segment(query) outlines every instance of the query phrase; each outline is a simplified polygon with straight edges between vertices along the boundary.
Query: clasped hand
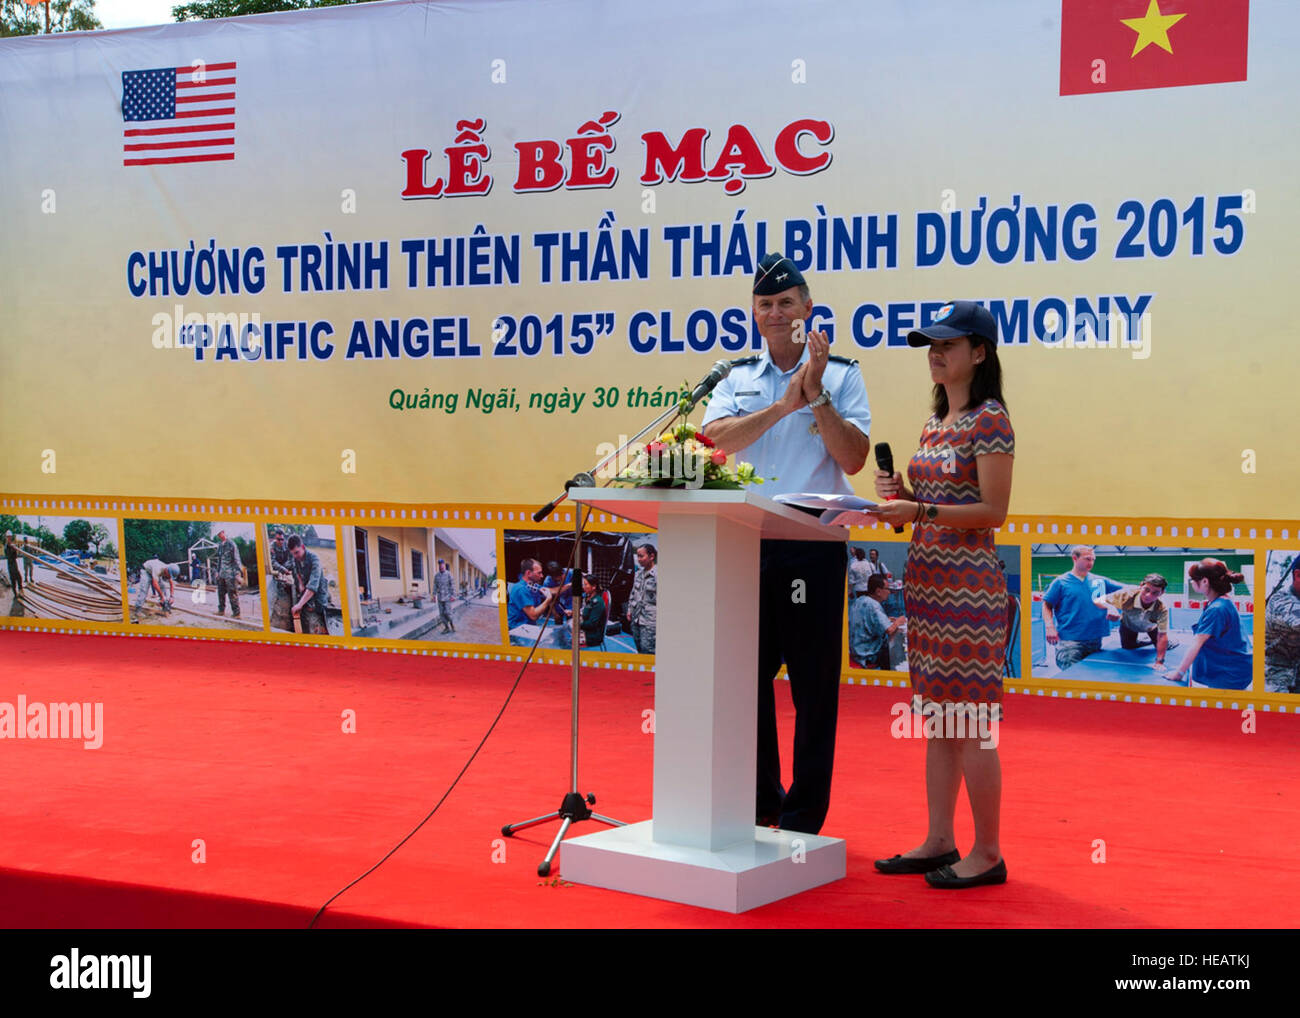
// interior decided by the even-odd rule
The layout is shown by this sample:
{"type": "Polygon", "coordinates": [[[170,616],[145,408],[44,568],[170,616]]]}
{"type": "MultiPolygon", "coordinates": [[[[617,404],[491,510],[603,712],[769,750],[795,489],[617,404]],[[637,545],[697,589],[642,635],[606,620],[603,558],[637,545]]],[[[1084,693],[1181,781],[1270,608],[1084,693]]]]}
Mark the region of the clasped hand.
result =
{"type": "Polygon", "coordinates": [[[815,330],[805,334],[809,352],[808,358],[794,374],[781,401],[787,413],[792,412],[806,406],[820,396],[823,388],[822,381],[829,354],[829,340],[825,332],[815,330]]]}

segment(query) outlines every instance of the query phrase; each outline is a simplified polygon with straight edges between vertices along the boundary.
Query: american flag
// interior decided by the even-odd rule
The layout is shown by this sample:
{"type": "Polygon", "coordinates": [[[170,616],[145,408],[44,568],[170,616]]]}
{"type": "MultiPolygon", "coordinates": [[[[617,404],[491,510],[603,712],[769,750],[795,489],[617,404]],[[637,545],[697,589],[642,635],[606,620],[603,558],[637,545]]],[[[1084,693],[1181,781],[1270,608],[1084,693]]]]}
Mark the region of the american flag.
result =
{"type": "Polygon", "coordinates": [[[196,66],[123,71],[122,111],[124,123],[124,166],[234,160],[235,100],[235,65],[234,61],[196,66]]]}

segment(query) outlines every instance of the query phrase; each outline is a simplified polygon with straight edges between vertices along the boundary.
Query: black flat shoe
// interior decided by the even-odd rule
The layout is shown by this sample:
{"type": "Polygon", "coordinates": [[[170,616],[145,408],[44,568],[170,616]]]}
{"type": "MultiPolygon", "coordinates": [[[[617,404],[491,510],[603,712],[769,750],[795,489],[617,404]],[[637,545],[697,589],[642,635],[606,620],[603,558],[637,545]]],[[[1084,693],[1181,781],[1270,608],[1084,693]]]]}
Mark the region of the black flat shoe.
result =
{"type": "Polygon", "coordinates": [[[933,887],[945,889],[960,889],[985,885],[1001,884],[1006,882],[1007,872],[1005,860],[1000,860],[997,864],[982,873],[968,877],[958,877],[948,864],[925,874],[926,882],[933,887]]]}
{"type": "Polygon", "coordinates": [[[948,864],[957,862],[961,857],[959,852],[954,849],[942,855],[930,857],[907,857],[896,855],[888,859],[874,860],[874,868],[883,874],[921,874],[928,873],[948,864]]]}

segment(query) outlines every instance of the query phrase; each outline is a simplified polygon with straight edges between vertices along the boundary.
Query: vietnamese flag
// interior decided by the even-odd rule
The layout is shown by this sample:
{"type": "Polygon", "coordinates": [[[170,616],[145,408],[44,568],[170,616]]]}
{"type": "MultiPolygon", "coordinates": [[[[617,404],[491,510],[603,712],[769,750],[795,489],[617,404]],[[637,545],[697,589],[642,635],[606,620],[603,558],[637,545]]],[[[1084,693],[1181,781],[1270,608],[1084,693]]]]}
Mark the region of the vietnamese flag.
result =
{"type": "Polygon", "coordinates": [[[1246,80],[1249,0],[1062,0],[1060,75],[1060,95],[1159,88],[1246,80]]]}

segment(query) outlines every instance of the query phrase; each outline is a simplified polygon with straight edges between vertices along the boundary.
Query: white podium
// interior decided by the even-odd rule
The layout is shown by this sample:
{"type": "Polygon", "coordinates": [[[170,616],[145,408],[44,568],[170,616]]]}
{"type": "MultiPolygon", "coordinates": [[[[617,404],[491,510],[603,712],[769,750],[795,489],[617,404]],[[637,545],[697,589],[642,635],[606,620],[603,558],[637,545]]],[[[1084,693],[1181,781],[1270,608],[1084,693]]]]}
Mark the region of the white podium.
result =
{"type": "Polygon", "coordinates": [[[656,657],[653,819],[566,840],[561,848],[561,872],[564,880],[736,913],[842,878],[847,870],[844,840],[755,826],[757,691],[757,640],[760,539],[846,541],[847,528],[823,526],[812,516],[751,491],[573,487],[571,500],[658,529],[658,613],[656,657]]]}

